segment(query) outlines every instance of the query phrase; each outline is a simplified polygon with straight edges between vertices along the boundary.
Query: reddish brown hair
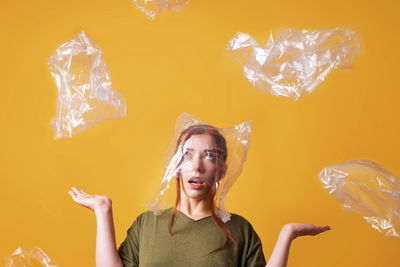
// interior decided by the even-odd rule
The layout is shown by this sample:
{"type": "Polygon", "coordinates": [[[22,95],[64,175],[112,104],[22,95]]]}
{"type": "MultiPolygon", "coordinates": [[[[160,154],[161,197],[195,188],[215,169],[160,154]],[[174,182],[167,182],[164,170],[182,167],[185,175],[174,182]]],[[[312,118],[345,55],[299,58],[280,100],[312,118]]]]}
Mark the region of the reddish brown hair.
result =
{"type": "MultiPolygon", "coordinates": [[[[177,142],[176,151],[177,151],[180,145],[185,143],[191,136],[197,135],[208,134],[214,137],[216,145],[216,162],[217,166],[216,181],[222,179],[226,172],[227,149],[226,140],[222,135],[215,127],[208,125],[192,125],[184,130],[180,135],[177,142]]],[[[212,189],[210,195],[210,209],[212,216],[213,220],[218,228],[219,228],[225,237],[225,241],[222,246],[210,252],[210,254],[213,254],[228,247],[234,240],[228,228],[216,214],[215,210],[214,199],[216,191],[215,187],[211,187],[212,189]]],[[[177,208],[180,203],[181,198],[180,194],[181,186],[179,180],[176,187],[177,195],[175,204],[173,212],[170,219],[169,228],[169,232],[172,237],[173,235],[172,230],[176,217],[177,208]]]]}

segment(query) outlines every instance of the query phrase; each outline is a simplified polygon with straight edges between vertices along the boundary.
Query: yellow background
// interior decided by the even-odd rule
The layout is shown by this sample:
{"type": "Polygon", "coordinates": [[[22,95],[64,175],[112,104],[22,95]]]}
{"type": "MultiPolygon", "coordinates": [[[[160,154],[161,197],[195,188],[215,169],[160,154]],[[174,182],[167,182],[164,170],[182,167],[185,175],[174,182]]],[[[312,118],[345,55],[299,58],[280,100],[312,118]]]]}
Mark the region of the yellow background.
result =
{"type": "Polygon", "coordinates": [[[27,247],[40,246],[60,267],[79,266],[94,266],[95,232],[95,218],[92,212],[74,203],[66,192],[73,185],[92,193],[105,194],[113,199],[117,244],[125,238],[125,233],[161,180],[163,158],[176,117],[184,110],[217,127],[228,127],[249,119],[253,120],[251,146],[243,172],[226,198],[229,211],[241,214],[251,222],[262,239],[265,254],[268,259],[282,224],[294,221],[330,225],[333,230],[318,237],[302,237],[293,242],[288,266],[338,266],[389,267],[400,266],[399,254],[400,240],[395,238],[388,239],[372,228],[357,214],[344,211],[336,200],[323,189],[318,178],[319,170],[329,165],[354,159],[371,159],[400,177],[400,131],[399,50],[399,4],[395,1],[293,1],[216,1],[194,0],[183,13],[165,13],[153,22],[126,0],[17,1],[2,0],[0,6],[1,43],[0,138],[0,197],[1,209],[0,232],[0,258],[9,255],[19,246],[27,247]],[[240,65],[223,53],[227,44],[237,31],[248,33],[262,44],[266,43],[270,33],[285,27],[312,29],[350,26],[361,35],[361,50],[351,71],[334,70],[314,92],[298,102],[265,94],[254,88],[244,77],[240,65]],[[60,45],[76,36],[82,29],[101,46],[112,80],[112,85],[127,97],[127,117],[102,123],[71,139],[56,141],[50,123],[56,112],[57,87],[47,65],[48,58],[60,45]]]}

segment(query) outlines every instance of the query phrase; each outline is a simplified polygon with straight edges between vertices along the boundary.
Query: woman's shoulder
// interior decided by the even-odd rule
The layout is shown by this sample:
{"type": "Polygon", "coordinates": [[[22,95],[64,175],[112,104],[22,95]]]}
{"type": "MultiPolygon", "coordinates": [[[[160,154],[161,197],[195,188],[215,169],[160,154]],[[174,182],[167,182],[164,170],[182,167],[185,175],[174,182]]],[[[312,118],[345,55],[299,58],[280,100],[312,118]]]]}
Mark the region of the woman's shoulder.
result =
{"type": "Polygon", "coordinates": [[[231,217],[229,221],[227,222],[231,222],[237,224],[250,224],[250,223],[247,219],[240,215],[239,214],[231,213],[231,217]]]}
{"type": "Polygon", "coordinates": [[[255,232],[252,225],[251,224],[247,219],[240,215],[233,213],[231,213],[231,218],[226,224],[229,228],[233,229],[242,233],[246,233],[247,234],[255,232]]]}
{"type": "Polygon", "coordinates": [[[259,237],[250,222],[245,218],[237,214],[232,214],[231,219],[231,220],[227,222],[227,226],[230,230],[233,237],[237,243],[243,246],[245,246],[256,247],[261,246],[261,241],[259,237]]]}

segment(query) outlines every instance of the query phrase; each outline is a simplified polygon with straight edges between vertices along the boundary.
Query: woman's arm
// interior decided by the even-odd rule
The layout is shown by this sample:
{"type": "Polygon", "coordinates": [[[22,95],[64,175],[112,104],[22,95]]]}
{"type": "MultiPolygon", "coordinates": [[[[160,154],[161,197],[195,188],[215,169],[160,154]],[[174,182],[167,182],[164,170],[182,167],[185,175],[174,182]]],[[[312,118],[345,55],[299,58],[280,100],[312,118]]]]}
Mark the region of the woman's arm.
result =
{"type": "Polygon", "coordinates": [[[329,226],[317,226],[310,224],[295,223],[291,223],[283,226],[273,251],[269,260],[266,267],[286,267],[288,259],[291,242],[296,238],[300,236],[309,235],[316,235],[331,229],[329,226]]]}
{"type": "Polygon", "coordinates": [[[74,201],[81,205],[94,211],[96,217],[97,225],[96,248],[96,267],[124,267],[118,253],[116,246],[114,224],[113,222],[112,205],[111,199],[106,196],[94,195],[90,195],[81,190],[79,190],[73,187],[71,191],[67,192],[70,194],[74,201]]]}

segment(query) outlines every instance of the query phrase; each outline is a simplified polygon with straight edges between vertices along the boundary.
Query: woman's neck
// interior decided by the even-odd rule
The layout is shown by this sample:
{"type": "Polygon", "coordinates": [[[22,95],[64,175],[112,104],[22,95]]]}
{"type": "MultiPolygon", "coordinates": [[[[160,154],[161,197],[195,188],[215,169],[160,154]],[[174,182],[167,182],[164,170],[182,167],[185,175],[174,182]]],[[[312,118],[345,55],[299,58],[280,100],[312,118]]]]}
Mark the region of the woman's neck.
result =
{"type": "Polygon", "coordinates": [[[199,220],[203,218],[208,217],[212,215],[212,212],[210,208],[210,201],[213,201],[206,198],[207,199],[196,200],[198,199],[193,199],[189,198],[183,194],[182,193],[181,198],[180,205],[178,206],[178,210],[182,212],[186,215],[194,220],[199,220]]]}

